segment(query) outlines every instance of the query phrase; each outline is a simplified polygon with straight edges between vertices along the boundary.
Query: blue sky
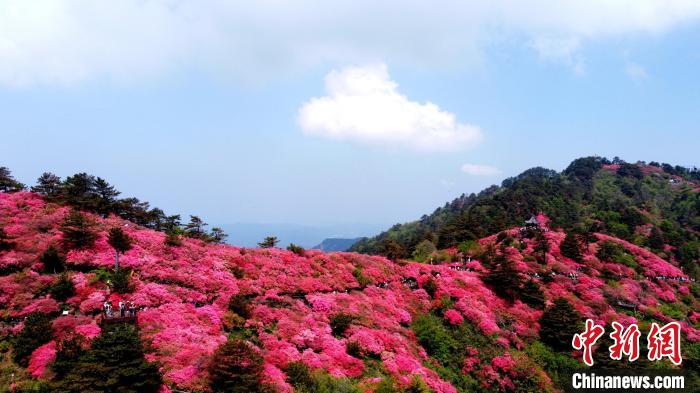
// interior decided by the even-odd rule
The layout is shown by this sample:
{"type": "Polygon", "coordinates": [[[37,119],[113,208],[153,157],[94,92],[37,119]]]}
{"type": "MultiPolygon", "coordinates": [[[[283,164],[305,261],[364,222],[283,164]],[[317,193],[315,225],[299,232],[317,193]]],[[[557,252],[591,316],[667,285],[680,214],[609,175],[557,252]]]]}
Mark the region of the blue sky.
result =
{"type": "Polygon", "coordinates": [[[593,2],[493,2],[494,6],[467,2],[457,8],[441,1],[428,8],[412,2],[400,7],[390,1],[380,8],[359,2],[337,2],[334,7],[303,1],[294,6],[267,1],[248,7],[233,2],[125,1],[121,5],[65,0],[42,4],[0,0],[0,105],[1,165],[9,166],[20,180],[30,183],[46,169],[64,177],[82,170],[106,178],[127,196],[136,196],[172,213],[198,214],[216,226],[239,222],[341,225],[364,223],[379,227],[418,218],[462,193],[475,192],[535,165],[561,170],[574,158],[592,154],[694,166],[700,150],[700,8],[696,2],[673,1],[593,2]]]}

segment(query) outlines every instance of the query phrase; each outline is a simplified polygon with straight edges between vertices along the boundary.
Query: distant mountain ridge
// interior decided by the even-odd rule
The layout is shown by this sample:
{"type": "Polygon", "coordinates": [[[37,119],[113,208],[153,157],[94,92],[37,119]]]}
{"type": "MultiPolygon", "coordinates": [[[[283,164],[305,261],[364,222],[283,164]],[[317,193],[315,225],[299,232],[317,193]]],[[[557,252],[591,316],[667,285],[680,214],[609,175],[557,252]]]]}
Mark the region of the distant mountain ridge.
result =
{"type": "Polygon", "coordinates": [[[325,252],[329,252],[346,251],[350,249],[353,245],[365,237],[359,237],[357,238],[329,238],[325,239],[319,244],[311,248],[318,249],[325,252]]]}
{"type": "Polygon", "coordinates": [[[337,238],[342,239],[358,239],[379,232],[384,226],[380,224],[354,223],[344,223],[311,225],[288,223],[228,223],[220,225],[229,236],[228,243],[233,245],[247,247],[254,247],[267,236],[274,236],[278,238],[280,246],[285,247],[291,243],[307,248],[315,248],[325,239],[337,238]]]}

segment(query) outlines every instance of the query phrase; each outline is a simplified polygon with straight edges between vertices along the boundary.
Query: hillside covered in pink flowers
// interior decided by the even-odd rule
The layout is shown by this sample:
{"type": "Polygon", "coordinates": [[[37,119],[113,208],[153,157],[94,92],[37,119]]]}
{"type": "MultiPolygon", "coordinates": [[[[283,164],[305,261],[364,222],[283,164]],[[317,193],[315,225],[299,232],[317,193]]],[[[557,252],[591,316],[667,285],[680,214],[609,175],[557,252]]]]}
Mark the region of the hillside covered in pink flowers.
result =
{"type": "MultiPolygon", "coordinates": [[[[233,378],[253,378],[260,391],[396,392],[559,391],[566,371],[581,367],[581,354],[570,349],[570,341],[558,343],[542,323],[553,317],[546,312],[561,304],[581,324],[572,327],[579,331],[587,317],[603,325],[638,323],[644,335],[652,322],[677,321],[681,323],[684,361],[681,367],[697,372],[700,355],[700,292],[693,278],[687,276],[674,260],[628,241],[600,232],[576,237],[550,225],[550,218],[540,214],[537,228],[514,227],[453,248],[428,250],[422,261],[349,253],[323,253],[315,250],[247,249],[164,233],[109,214],[77,213],[65,205],[45,201],[40,194],[21,191],[0,193],[0,356],[0,391],[62,391],[57,386],[76,375],[57,366],[70,359],[69,343],[77,341],[81,351],[95,351],[90,347],[110,325],[103,311],[105,302],[135,304],[137,316],[124,322],[137,328],[130,332],[141,342],[145,366],[158,368],[160,392],[199,392],[222,391],[214,374],[226,359],[234,364],[223,372],[233,378]],[[20,360],[15,355],[29,316],[41,315],[51,326],[45,337],[20,360]],[[81,214],[95,236],[88,246],[66,246],[66,226],[71,214],[81,214]],[[118,285],[115,273],[115,247],[108,241],[112,228],[120,228],[130,239],[130,248],[118,257],[126,284],[118,285]],[[243,343],[250,362],[221,355],[230,342],[243,343]],[[60,270],[46,266],[49,260],[61,260],[60,270]],[[58,257],[46,257],[52,248],[58,257]]],[[[601,339],[595,361],[616,367],[676,367],[666,361],[650,364],[642,355],[640,361],[611,363],[601,339]]]]}

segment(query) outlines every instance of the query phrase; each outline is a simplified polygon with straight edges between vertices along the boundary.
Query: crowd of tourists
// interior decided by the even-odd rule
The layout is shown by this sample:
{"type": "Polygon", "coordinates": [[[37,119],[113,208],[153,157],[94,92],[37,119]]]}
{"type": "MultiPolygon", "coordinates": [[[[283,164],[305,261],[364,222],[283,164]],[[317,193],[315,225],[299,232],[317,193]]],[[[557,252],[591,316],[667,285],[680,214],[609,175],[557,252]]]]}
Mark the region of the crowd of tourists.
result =
{"type": "Polygon", "coordinates": [[[119,301],[118,306],[117,312],[115,315],[115,311],[111,301],[105,301],[103,305],[103,309],[105,316],[109,318],[118,317],[132,317],[136,316],[137,309],[135,303],[132,301],[119,301]]]}

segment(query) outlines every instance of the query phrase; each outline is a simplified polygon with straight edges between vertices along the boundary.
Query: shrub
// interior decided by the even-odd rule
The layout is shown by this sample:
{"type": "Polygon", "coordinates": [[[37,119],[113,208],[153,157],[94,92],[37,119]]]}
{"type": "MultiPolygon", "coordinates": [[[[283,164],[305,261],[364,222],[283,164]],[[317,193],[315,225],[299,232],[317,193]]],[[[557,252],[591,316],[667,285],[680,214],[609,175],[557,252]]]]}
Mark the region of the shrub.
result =
{"type": "Polygon", "coordinates": [[[244,294],[238,293],[230,297],[228,304],[228,309],[233,312],[237,314],[241,317],[246,319],[250,318],[251,310],[251,306],[250,301],[244,294]]]}
{"type": "Polygon", "coordinates": [[[357,318],[354,316],[349,314],[343,313],[339,313],[334,315],[330,319],[330,326],[332,330],[332,334],[337,337],[341,337],[346,331],[352,323],[357,318]]]}
{"type": "Polygon", "coordinates": [[[358,358],[362,358],[362,349],[359,343],[355,341],[351,341],[346,343],[346,353],[347,353],[352,356],[358,358]]]}
{"type": "Polygon", "coordinates": [[[305,256],[305,249],[302,247],[293,243],[290,243],[287,248],[287,250],[292,252],[300,256],[305,256]]]}
{"type": "Polygon", "coordinates": [[[429,278],[422,286],[422,287],[431,298],[435,298],[434,297],[438,289],[438,287],[435,281],[431,278],[429,278]]]}
{"type": "Polygon", "coordinates": [[[458,251],[466,255],[473,257],[482,253],[482,248],[478,241],[474,240],[470,240],[462,242],[458,246],[458,251]]]}
{"type": "Polygon", "coordinates": [[[290,362],[287,367],[286,374],[286,381],[292,385],[296,389],[310,392],[314,391],[315,383],[308,366],[302,362],[290,362]]]}
{"type": "Polygon", "coordinates": [[[287,382],[294,386],[296,392],[301,393],[359,393],[360,391],[351,381],[346,378],[335,378],[320,370],[315,372],[311,372],[308,366],[301,362],[290,362],[287,369],[287,382]]]}
{"type": "MultiPolygon", "coordinates": [[[[554,352],[548,347],[539,341],[532,342],[532,344],[525,348],[525,352],[534,362],[545,370],[555,385],[561,389],[570,384],[569,376],[572,371],[581,368],[580,363],[569,354],[554,352]]],[[[599,346],[600,350],[605,347],[599,346]]]]}
{"type": "Polygon", "coordinates": [[[604,241],[599,244],[598,249],[596,253],[597,258],[602,261],[613,261],[619,256],[625,253],[625,248],[620,244],[616,242],[610,241],[604,241]]]}
{"type": "Polygon", "coordinates": [[[314,379],[314,389],[303,393],[360,393],[360,390],[348,378],[335,378],[322,371],[318,371],[312,374],[314,379]]]}
{"type": "Polygon", "coordinates": [[[401,393],[402,391],[397,387],[395,382],[392,378],[388,377],[383,377],[373,392],[376,393],[401,393]]]}
{"type": "Polygon", "coordinates": [[[415,375],[408,386],[406,387],[405,392],[408,393],[431,393],[432,391],[419,375],[415,375]]]}
{"type": "Polygon", "coordinates": [[[420,262],[424,262],[428,260],[433,253],[437,251],[436,246],[431,241],[426,239],[417,244],[413,253],[412,254],[413,259],[420,262]]]}
{"type": "Polygon", "coordinates": [[[165,245],[173,247],[177,247],[182,245],[182,241],[180,235],[177,233],[172,231],[167,233],[165,238],[164,241],[165,245]]]}
{"type": "Polygon", "coordinates": [[[130,281],[131,271],[127,269],[121,269],[111,274],[111,286],[113,291],[119,293],[131,293],[134,289],[133,285],[130,281]]]}
{"type": "Polygon", "coordinates": [[[236,279],[242,279],[245,277],[245,273],[244,269],[243,269],[238,266],[234,266],[230,268],[230,270],[231,272],[236,279]]]}
{"type": "Polygon", "coordinates": [[[353,269],[352,273],[355,278],[360,286],[362,287],[366,286],[370,284],[370,280],[363,275],[363,272],[361,267],[357,267],[353,269]]]}
{"type": "Polygon", "coordinates": [[[65,273],[59,277],[59,279],[49,288],[49,292],[54,299],[62,302],[75,294],[75,288],[73,282],[69,279],[65,273]]]}
{"type": "Polygon", "coordinates": [[[15,247],[15,243],[12,241],[10,239],[3,228],[0,228],[0,251],[6,251],[10,250],[15,247]]]}
{"type": "Polygon", "coordinates": [[[425,315],[416,319],[412,326],[414,332],[418,341],[426,351],[428,355],[438,360],[442,364],[446,366],[451,363],[450,359],[454,353],[453,350],[458,345],[448,332],[440,320],[431,315],[425,315]]]}

